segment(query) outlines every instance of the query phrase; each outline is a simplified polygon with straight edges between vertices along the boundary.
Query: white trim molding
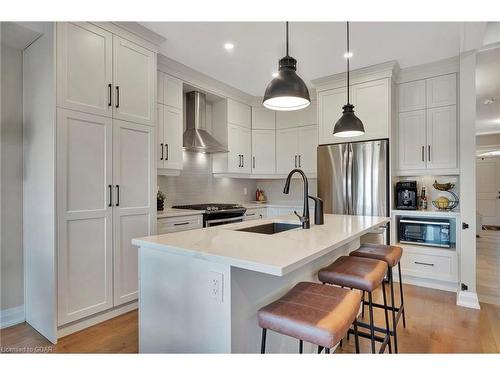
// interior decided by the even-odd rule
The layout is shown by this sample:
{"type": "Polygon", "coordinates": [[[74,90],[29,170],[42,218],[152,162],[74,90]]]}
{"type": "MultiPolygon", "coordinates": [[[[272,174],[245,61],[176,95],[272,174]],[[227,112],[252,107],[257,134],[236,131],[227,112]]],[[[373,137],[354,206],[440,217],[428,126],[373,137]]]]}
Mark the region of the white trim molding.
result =
{"type": "Polygon", "coordinates": [[[15,307],[3,310],[0,310],[0,327],[1,329],[5,328],[21,323],[25,321],[25,316],[24,305],[20,305],[15,307]]]}
{"type": "Polygon", "coordinates": [[[480,309],[480,306],[478,298],[477,293],[468,291],[460,291],[457,293],[457,297],[456,304],[459,306],[475,309],[480,309]]]}

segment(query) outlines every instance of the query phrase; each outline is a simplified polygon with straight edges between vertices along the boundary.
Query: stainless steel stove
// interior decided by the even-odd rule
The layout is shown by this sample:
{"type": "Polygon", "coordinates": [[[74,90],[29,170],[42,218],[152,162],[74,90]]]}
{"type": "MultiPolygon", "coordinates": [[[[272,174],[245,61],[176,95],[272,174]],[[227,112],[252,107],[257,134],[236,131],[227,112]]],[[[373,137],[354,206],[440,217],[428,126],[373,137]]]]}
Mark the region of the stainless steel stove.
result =
{"type": "Polygon", "coordinates": [[[207,203],[207,204],[180,205],[174,206],[171,208],[181,209],[203,211],[203,226],[208,227],[243,221],[246,208],[236,204],[207,203]]]}

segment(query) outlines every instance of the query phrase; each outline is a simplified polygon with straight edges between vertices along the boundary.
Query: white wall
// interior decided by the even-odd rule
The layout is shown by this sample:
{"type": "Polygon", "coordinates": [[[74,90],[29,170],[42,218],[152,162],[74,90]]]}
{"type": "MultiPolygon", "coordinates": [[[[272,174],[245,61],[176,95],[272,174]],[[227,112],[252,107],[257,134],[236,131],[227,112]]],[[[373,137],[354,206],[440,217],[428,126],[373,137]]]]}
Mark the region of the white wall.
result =
{"type": "Polygon", "coordinates": [[[256,185],[255,180],[245,179],[235,179],[222,177],[214,178],[212,172],[212,156],[208,154],[184,151],[183,156],[183,169],[180,176],[158,176],[158,183],[160,190],[167,195],[165,207],[181,204],[211,203],[238,203],[247,202],[253,200],[255,195],[256,185]],[[247,195],[244,194],[244,188],[247,188],[247,195]]]}
{"type": "Polygon", "coordinates": [[[22,188],[22,163],[23,159],[22,148],[22,51],[2,45],[1,58],[1,74],[2,78],[1,85],[1,168],[2,194],[1,225],[1,289],[0,310],[11,309],[23,305],[23,259],[22,236],[22,215],[23,211],[22,188]]]}

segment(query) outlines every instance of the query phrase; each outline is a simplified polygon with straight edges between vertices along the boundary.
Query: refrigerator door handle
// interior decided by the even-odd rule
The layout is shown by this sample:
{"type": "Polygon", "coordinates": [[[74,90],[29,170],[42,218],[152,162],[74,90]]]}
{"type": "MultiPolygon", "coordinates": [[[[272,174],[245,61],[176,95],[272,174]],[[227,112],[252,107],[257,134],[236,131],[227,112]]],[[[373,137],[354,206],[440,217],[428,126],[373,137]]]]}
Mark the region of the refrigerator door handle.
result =
{"type": "Polygon", "coordinates": [[[346,173],[347,177],[346,186],[346,193],[347,205],[346,203],[347,210],[347,214],[349,215],[353,214],[352,189],[353,188],[352,183],[352,179],[353,175],[352,171],[353,163],[353,159],[352,161],[353,155],[352,144],[348,144],[347,147],[347,169],[346,173]]]}

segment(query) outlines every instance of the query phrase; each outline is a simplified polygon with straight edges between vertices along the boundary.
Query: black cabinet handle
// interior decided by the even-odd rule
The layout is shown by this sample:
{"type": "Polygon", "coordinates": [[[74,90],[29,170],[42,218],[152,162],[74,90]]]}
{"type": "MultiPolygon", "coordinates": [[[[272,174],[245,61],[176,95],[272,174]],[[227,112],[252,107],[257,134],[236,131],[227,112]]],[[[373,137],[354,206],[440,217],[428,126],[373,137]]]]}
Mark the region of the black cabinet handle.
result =
{"type": "Polygon", "coordinates": [[[163,160],[164,158],[164,151],[163,147],[164,145],[163,143],[159,144],[161,145],[161,156],[160,160],[163,160]]]}
{"type": "Polygon", "coordinates": [[[295,160],[295,168],[297,168],[297,155],[294,156],[295,160]]]}
{"type": "Polygon", "coordinates": [[[112,84],[110,84],[112,83],[108,84],[108,106],[111,107],[112,105],[112,97],[111,99],[112,93],[112,84]]]}
{"type": "Polygon", "coordinates": [[[120,204],[120,189],[119,185],[116,185],[117,193],[117,201],[116,206],[118,207],[120,204]]]}
{"type": "Polygon", "coordinates": [[[168,144],[166,142],[165,147],[165,151],[166,157],[165,155],[165,160],[169,160],[168,144]]]}
{"type": "Polygon", "coordinates": [[[255,170],[255,156],[253,156],[253,167],[255,170]]]}
{"type": "Polygon", "coordinates": [[[109,200],[108,207],[112,207],[112,185],[108,185],[109,191],[109,200]]]}
{"type": "Polygon", "coordinates": [[[425,146],[422,146],[422,155],[421,153],[422,162],[424,162],[425,148],[425,146]]]}
{"type": "Polygon", "coordinates": [[[430,263],[420,262],[415,261],[414,263],[419,265],[432,266],[433,268],[434,264],[430,263]]]}
{"type": "Polygon", "coordinates": [[[242,156],[241,154],[237,155],[239,156],[239,166],[237,167],[242,167],[242,158],[241,160],[242,156]]]}
{"type": "Polygon", "coordinates": [[[175,223],[172,225],[177,226],[186,225],[190,223],[188,222],[182,222],[180,223],[175,223]]]}
{"type": "Polygon", "coordinates": [[[300,169],[301,166],[301,155],[298,155],[298,165],[300,169]]]}
{"type": "Polygon", "coordinates": [[[242,167],[244,167],[244,155],[241,155],[242,159],[242,167]]]}
{"type": "Polygon", "coordinates": [[[120,95],[119,86],[116,86],[116,108],[119,108],[120,102],[120,95]]]}
{"type": "Polygon", "coordinates": [[[428,145],[428,161],[431,161],[431,147],[432,146],[428,145]]]}

